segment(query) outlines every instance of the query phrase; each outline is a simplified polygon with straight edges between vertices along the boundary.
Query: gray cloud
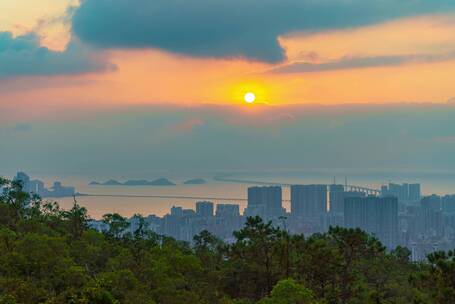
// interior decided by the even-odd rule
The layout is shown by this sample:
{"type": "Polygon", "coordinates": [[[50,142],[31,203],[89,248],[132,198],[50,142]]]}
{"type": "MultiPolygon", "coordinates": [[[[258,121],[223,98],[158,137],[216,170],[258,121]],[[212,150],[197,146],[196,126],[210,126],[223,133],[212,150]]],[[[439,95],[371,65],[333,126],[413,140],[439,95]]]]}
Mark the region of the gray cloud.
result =
{"type": "Polygon", "coordinates": [[[103,59],[100,54],[96,54],[86,47],[74,40],[70,43],[65,51],[61,52],[53,51],[39,45],[39,37],[35,34],[31,33],[24,35],[15,37],[9,32],[0,32],[0,79],[21,76],[53,75],[62,74],[78,74],[113,69],[114,67],[103,59]]]}
{"type": "Polygon", "coordinates": [[[436,55],[406,55],[386,56],[364,57],[344,57],[338,60],[327,62],[319,63],[301,62],[297,62],[279,67],[271,70],[272,73],[305,73],[352,69],[364,68],[381,67],[396,66],[414,63],[425,63],[440,62],[455,59],[455,53],[448,53],[450,54],[436,55]]]}
{"type": "Polygon", "coordinates": [[[95,174],[106,176],[121,173],[134,175],[138,172],[153,172],[161,170],[189,171],[196,170],[212,171],[223,170],[277,170],[281,168],[349,168],[353,169],[380,168],[398,170],[402,168],[418,170],[426,169],[455,171],[455,161],[453,154],[455,147],[455,132],[455,107],[445,104],[398,104],[394,105],[365,105],[307,106],[303,105],[264,107],[253,113],[232,106],[168,107],[149,106],[135,107],[127,106],[122,111],[108,110],[88,115],[84,113],[72,113],[72,119],[49,121],[43,119],[28,121],[22,119],[21,123],[33,124],[33,128],[26,132],[0,132],[0,142],[7,142],[7,145],[0,145],[0,172],[22,168],[26,171],[95,174]]]}
{"type": "Polygon", "coordinates": [[[245,57],[251,59],[272,62],[282,61],[285,55],[277,40],[278,36],[295,31],[317,31],[327,29],[352,27],[385,21],[390,19],[430,13],[446,12],[455,9],[455,1],[450,0],[314,0],[129,0],[84,0],[79,8],[75,10],[72,23],[74,33],[84,41],[103,48],[157,48],[173,52],[195,56],[212,57],[245,57]]]}

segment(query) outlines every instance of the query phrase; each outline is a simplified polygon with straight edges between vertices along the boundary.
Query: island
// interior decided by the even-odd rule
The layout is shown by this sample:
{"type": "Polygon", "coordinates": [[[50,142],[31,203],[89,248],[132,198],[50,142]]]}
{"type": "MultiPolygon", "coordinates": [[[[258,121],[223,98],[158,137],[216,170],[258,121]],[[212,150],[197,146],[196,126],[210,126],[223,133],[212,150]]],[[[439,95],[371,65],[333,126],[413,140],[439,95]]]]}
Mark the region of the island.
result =
{"type": "Polygon", "coordinates": [[[160,186],[172,186],[176,185],[176,184],[169,180],[165,178],[160,178],[151,182],[151,185],[160,186]]]}
{"type": "Polygon", "coordinates": [[[201,178],[194,178],[196,179],[191,179],[184,182],[183,184],[188,185],[199,185],[208,183],[205,181],[207,180],[205,180],[201,178]]]}
{"type": "Polygon", "coordinates": [[[110,179],[112,180],[105,181],[107,182],[102,183],[102,185],[109,186],[118,186],[123,184],[115,180],[110,179]]]}
{"type": "Polygon", "coordinates": [[[96,186],[172,186],[177,185],[168,179],[164,178],[160,178],[152,181],[146,180],[128,180],[124,182],[120,182],[112,179],[105,182],[99,182],[93,181],[89,183],[89,185],[96,186]]]}

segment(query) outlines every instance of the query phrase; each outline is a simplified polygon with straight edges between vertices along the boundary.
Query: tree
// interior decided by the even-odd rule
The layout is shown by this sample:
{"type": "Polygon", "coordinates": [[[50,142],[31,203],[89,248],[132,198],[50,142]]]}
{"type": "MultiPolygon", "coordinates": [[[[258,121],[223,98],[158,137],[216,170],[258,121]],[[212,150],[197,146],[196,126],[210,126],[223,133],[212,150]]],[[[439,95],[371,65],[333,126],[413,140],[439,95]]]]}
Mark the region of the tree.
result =
{"type": "Polygon", "coordinates": [[[343,259],[333,241],[328,235],[314,234],[303,243],[299,249],[300,254],[298,256],[296,277],[300,280],[304,282],[306,286],[313,290],[319,298],[333,299],[338,297],[339,276],[343,259]]]}
{"type": "Polygon", "coordinates": [[[273,289],[270,296],[263,299],[258,304],[313,304],[317,303],[313,295],[312,291],[299,284],[292,279],[286,279],[278,282],[273,289]]]}
{"type": "Polygon", "coordinates": [[[385,247],[375,238],[370,236],[361,230],[359,229],[349,229],[337,227],[331,227],[329,230],[328,236],[334,241],[337,251],[341,258],[341,262],[339,270],[340,292],[337,296],[341,303],[348,303],[350,299],[354,297],[356,288],[360,286],[358,266],[359,262],[373,258],[379,255],[383,255],[385,251],[385,247]]]}
{"type": "Polygon", "coordinates": [[[137,227],[134,232],[134,237],[137,239],[143,239],[148,235],[148,231],[149,223],[146,222],[144,217],[140,214],[135,214],[133,217],[133,219],[137,221],[137,227]]]}
{"type": "Polygon", "coordinates": [[[117,239],[122,237],[125,231],[130,225],[130,224],[127,220],[127,219],[116,213],[112,214],[108,213],[110,214],[107,214],[103,215],[103,222],[109,226],[107,233],[108,236],[112,237],[117,238],[117,239]]]}
{"type": "Polygon", "coordinates": [[[432,303],[455,303],[455,251],[444,252],[440,251],[428,255],[428,263],[427,267],[423,267],[420,272],[415,274],[413,280],[414,286],[418,287],[420,291],[425,289],[424,295],[420,294],[420,298],[428,295],[432,303]]]}
{"type": "Polygon", "coordinates": [[[63,217],[68,223],[70,233],[73,239],[79,239],[82,235],[84,231],[88,228],[88,221],[89,219],[86,208],[80,206],[77,202],[75,198],[74,199],[73,207],[69,211],[65,211],[62,213],[63,217]]]}
{"type": "Polygon", "coordinates": [[[16,226],[18,221],[25,216],[26,210],[26,206],[30,205],[31,196],[27,193],[22,191],[22,184],[18,181],[10,181],[6,179],[0,177],[0,189],[2,192],[0,195],[0,201],[2,204],[0,211],[0,217],[1,223],[8,225],[12,228],[16,226]]]}
{"type": "Polygon", "coordinates": [[[270,292],[282,271],[280,267],[280,262],[276,254],[278,241],[283,235],[280,229],[273,227],[272,222],[264,223],[260,217],[248,217],[245,226],[239,231],[234,232],[236,242],[229,247],[228,254],[230,261],[230,277],[237,282],[231,286],[235,288],[230,291],[231,295],[249,298],[250,299],[259,299],[270,292]]]}

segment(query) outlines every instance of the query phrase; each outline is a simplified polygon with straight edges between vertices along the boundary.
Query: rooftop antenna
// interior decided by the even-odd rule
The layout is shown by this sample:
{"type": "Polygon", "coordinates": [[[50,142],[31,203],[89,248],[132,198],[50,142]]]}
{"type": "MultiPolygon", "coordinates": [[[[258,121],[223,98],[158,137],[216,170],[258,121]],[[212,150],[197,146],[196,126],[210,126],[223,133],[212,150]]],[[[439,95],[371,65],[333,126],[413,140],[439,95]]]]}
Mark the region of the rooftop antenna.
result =
{"type": "Polygon", "coordinates": [[[345,175],[345,188],[347,192],[348,184],[347,178],[345,175]]]}
{"type": "Polygon", "coordinates": [[[336,185],[336,178],[334,175],[333,180],[333,185],[336,185]]]}

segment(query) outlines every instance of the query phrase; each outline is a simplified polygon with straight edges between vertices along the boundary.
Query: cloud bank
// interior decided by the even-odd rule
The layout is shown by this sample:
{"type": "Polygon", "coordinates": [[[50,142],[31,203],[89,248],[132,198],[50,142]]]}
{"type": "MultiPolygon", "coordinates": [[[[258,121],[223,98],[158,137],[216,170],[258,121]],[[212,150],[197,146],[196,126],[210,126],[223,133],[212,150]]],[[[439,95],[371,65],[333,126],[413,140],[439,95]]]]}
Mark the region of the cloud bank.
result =
{"type": "Polygon", "coordinates": [[[77,74],[110,70],[114,68],[111,64],[107,63],[100,54],[96,54],[86,47],[74,40],[68,46],[66,50],[62,52],[52,51],[45,47],[40,47],[39,38],[36,34],[31,33],[15,37],[9,32],[0,32],[0,78],[9,78],[21,76],[35,76],[42,75],[47,76],[65,74],[77,74]]]}
{"type": "Polygon", "coordinates": [[[304,62],[296,62],[276,68],[270,71],[273,73],[304,73],[319,72],[341,70],[365,68],[382,67],[398,66],[400,65],[424,63],[435,63],[455,59],[455,53],[448,53],[450,54],[434,55],[407,55],[385,56],[363,57],[344,57],[338,60],[334,61],[318,63],[304,62]]]}
{"type": "Polygon", "coordinates": [[[281,168],[340,168],[361,169],[370,168],[422,170],[426,169],[455,171],[455,160],[453,156],[455,149],[455,122],[453,118],[455,109],[454,105],[404,104],[400,105],[302,106],[264,107],[253,113],[234,107],[225,106],[177,107],[130,107],[117,111],[103,111],[94,115],[81,114],[82,120],[72,113],[73,119],[49,121],[42,119],[33,121],[25,119],[0,129],[0,141],[9,143],[0,147],[0,162],[3,170],[15,171],[18,167],[26,171],[95,174],[106,176],[121,173],[134,175],[138,172],[154,172],[158,170],[200,170],[213,172],[217,170],[277,170],[281,168]],[[23,126],[27,126],[23,132],[12,131],[23,126]]]}
{"type": "Polygon", "coordinates": [[[180,0],[84,0],[74,14],[72,21],[73,33],[84,41],[102,48],[156,48],[187,55],[203,57],[239,57],[268,62],[278,62],[284,59],[284,52],[278,41],[280,35],[297,31],[315,31],[353,27],[376,23],[396,18],[436,13],[447,12],[455,9],[455,0],[349,0],[197,0],[188,1],[180,0]]]}

